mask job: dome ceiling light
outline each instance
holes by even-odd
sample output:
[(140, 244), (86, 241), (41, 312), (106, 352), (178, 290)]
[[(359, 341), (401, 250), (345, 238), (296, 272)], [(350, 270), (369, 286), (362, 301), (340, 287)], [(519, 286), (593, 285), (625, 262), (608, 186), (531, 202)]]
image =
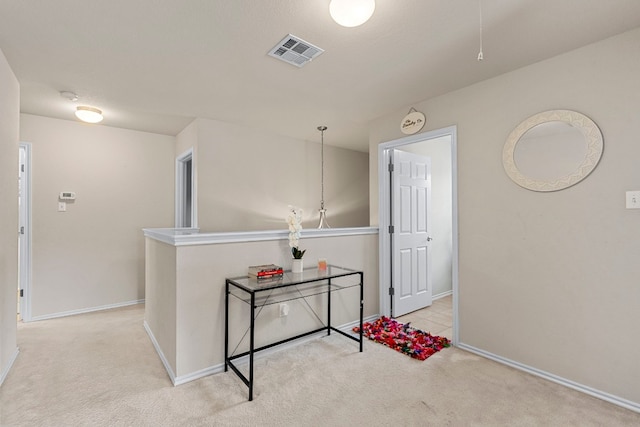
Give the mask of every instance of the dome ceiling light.
[(329, 7), (330, 14), (334, 21), (340, 25), (346, 27), (355, 27), (364, 24), (373, 15), (375, 8), (375, 0), (331, 0)]
[(77, 118), (84, 122), (93, 124), (101, 122), (103, 119), (102, 111), (96, 108), (85, 106), (78, 106), (76, 110), (75, 114)]

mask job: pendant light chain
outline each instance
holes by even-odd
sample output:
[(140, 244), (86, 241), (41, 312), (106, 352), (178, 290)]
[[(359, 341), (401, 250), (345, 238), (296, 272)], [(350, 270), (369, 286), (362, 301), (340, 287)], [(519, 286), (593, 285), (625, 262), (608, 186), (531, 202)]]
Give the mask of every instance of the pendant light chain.
[(317, 128), (321, 131), (321, 209), (324, 209), (324, 131), (326, 130), (326, 126), (321, 126)]

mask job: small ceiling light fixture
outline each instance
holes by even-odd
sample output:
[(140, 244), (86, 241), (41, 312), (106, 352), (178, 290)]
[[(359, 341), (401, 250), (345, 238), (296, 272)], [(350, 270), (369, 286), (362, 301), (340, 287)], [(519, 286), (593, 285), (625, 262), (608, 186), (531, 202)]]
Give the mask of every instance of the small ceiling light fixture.
[(329, 7), (330, 14), (334, 21), (340, 25), (346, 27), (355, 27), (364, 24), (373, 15), (375, 8), (375, 0), (331, 0)]
[(317, 128), (321, 133), (321, 202), (319, 211), (320, 215), (318, 229), (322, 229), (331, 228), (328, 223), (326, 217), (326, 210), (324, 206), (324, 132), (328, 128), (325, 126), (318, 126)]
[(78, 106), (76, 110), (75, 114), (77, 118), (84, 122), (93, 124), (101, 122), (103, 120), (102, 111), (96, 108), (85, 106)]

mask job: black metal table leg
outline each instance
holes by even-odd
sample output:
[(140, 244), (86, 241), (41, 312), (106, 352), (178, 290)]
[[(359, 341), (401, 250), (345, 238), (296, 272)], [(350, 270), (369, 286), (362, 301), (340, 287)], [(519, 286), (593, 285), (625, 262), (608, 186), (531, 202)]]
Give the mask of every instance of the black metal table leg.
[(254, 369), (254, 342), (255, 310), (255, 292), (251, 292), (251, 309), (250, 332), (250, 338), (249, 361), (250, 366), (249, 377), (249, 401), (253, 401), (253, 391)]
[(229, 355), (228, 352), (229, 330), (229, 281), (225, 279), (225, 343), (224, 341), (225, 348), (224, 371), (227, 372), (228, 370), (228, 359)]
[(327, 326), (327, 334), (331, 336), (331, 280), (329, 277), (328, 282), (328, 302), (327, 307), (328, 305)]
[(360, 315), (359, 336), (360, 340), (359, 345), (359, 351), (363, 353), (363, 313), (364, 301), (363, 278), (363, 273), (359, 273), (360, 277)]

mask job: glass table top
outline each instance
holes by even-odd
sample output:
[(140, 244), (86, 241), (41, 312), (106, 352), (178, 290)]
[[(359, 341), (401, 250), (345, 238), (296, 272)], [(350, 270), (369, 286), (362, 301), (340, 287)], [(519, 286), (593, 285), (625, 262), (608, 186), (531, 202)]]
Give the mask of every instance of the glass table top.
[(253, 292), (260, 291), (282, 287), (286, 287), (295, 285), (327, 279), (331, 279), (344, 276), (360, 273), (359, 271), (333, 265), (328, 265), (326, 270), (319, 270), (317, 267), (305, 269), (300, 273), (293, 273), (290, 271), (285, 271), (282, 278), (274, 279), (258, 279), (254, 277), (244, 276), (233, 278), (227, 278), (229, 282), (249, 292)]

